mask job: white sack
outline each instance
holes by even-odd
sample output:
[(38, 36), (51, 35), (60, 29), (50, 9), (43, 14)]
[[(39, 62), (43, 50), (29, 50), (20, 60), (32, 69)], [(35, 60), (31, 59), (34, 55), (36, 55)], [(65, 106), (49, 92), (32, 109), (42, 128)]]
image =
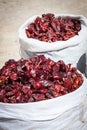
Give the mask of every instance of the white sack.
[(41, 101), (33, 103), (24, 103), (16, 104), (0, 103), (0, 130), (16, 130), (14, 129), (21, 130), (86, 130), (87, 126), (87, 107), (85, 102), (87, 97), (86, 98), (87, 90), (87, 80), (84, 76), (84, 82), (80, 88), (79, 88), (75, 91), (60, 97), (52, 99)]
[(85, 72), (87, 78), (87, 51), (86, 53), (86, 65)]
[(59, 16), (66, 16), (64, 17), (70, 16), (70, 17), (79, 19), (81, 22), (81, 31), (80, 29), (79, 34), (73, 37), (66, 41), (59, 41), (51, 43), (49, 43), (45, 42), (30, 38), (27, 38), (26, 34), (25, 33), (25, 29), (29, 24), (35, 20), (38, 15), (36, 16), (34, 16), (30, 18), (20, 27), (19, 32), (19, 41), (20, 45), (21, 57), (25, 58), (32, 57), (36, 55), (44, 54), (46, 57), (50, 57), (50, 58), (55, 60), (59, 60), (61, 59), (65, 61), (65, 63), (71, 63), (75, 66), (82, 72), (84, 73), (85, 69), (85, 64), (87, 68), (87, 64), (84, 62), (86, 62), (87, 58), (85, 55), (86, 55), (87, 51), (87, 20), (84, 16), (80, 15), (64, 14), (57, 14), (59, 15), (54, 15), (58, 17)]

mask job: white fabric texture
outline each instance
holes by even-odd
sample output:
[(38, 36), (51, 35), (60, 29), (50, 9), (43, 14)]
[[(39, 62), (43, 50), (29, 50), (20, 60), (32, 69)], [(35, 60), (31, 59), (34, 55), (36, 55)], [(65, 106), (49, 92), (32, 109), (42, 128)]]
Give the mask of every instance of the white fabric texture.
[(80, 88), (73, 92), (57, 98), (51, 99), (33, 103), (27, 103), (21, 104), (23, 103), (17, 104), (12, 104), (4, 103), (0, 103), (0, 130), (16, 130), (14, 129), (21, 130), (60, 130), (86, 130), (87, 128), (87, 96), (86, 98), (87, 90), (87, 80), (83, 75), (84, 79), (84, 82)]
[(37, 15), (30, 18), (20, 27), (19, 32), (19, 41), (20, 45), (21, 57), (25, 58), (32, 57), (38, 55), (43, 54), (48, 57), (55, 60), (60, 60), (60, 59), (65, 61), (65, 63), (71, 63), (75, 66), (83, 73), (84, 73), (86, 69), (86, 74), (87, 72), (87, 54), (87, 20), (84, 16), (80, 15), (64, 14), (55, 14), (56, 17), (61, 16), (66, 16), (64, 17), (70, 16), (70, 17), (79, 19), (81, 22), (81, 31), (80, 29), (79, 34), (73, 37), (66, 41), (56, 41), (58, 42), (49, 43), (45, 42), (30, 38), (27, 38), (26, 34), (25, 33), (25, 29), (27, 26), (28, 25), (36, 19)]

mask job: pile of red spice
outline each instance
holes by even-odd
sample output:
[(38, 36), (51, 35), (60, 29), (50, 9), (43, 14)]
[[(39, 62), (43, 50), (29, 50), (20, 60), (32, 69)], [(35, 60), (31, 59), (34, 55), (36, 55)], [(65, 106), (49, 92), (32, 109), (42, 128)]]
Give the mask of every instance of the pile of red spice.
[(73, 67), (71, 67), (71, 64), (67, 64), (67, 65), (61, 60), (56, 62), (42, 55), (28, 59), (20, 59), (19, 61), (11, 60), (7, 61), (4, 66), (0, 69), (0, 102), (9, 103), (22, 103), (33, 102), (50, 99), (58, 97), (69, 93), (74, 91), (79, 88), (82, 84), (83, 83), (83, 79), (82, 75), (78, 73), (77, 69)]
[(29, 24), (25, 30), (26, 34), (28, 38), (31, 38), (46, 42), (52, 42), (61, 41), (65, 41), (72, 37), (76, 35), (78, 35), (78, 33), (81, 29), (81, 24), (80, 20), (67, 16), (69, 17), (65, 17), (59, 16), (61, 17), (55, 17), (55, 15), (50, 13), (46, 14), (42, 14), (42, 17), (38, 17), (30, 24)]

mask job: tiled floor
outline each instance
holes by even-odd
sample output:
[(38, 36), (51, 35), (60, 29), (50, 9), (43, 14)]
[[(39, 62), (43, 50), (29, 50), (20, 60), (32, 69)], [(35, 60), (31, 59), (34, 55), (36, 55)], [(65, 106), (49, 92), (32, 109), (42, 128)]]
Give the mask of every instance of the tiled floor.
[(9, 59), (16, 59), (16, 60), (20, 58), (19, 49), (18, 34), (18, 30), (21, 25), (30, 17), (33, 15), (45, 13), (50, 13), (48, 12), (55, 13), (68, 13), (77, 14), (81, 14), (87, 17), (87, 0), (0, 0), (0, 68), (4, 63), (4, 62), (8, 60)]

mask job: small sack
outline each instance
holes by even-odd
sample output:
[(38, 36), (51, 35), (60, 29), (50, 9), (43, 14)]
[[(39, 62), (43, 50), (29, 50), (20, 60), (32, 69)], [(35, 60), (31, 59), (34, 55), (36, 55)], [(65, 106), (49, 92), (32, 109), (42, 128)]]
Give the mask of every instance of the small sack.
[(82, 85), (82, 86), (75, 91), (68, 94), (66, 94), (66, 95), (51, 99), (37, 102), (31, 103), (10, 104), (8, 103), (0, 103), (0, 130), (16, 130), (14, 129), (23, 130), (62, 130), (86, 130), (87, 126), (87, 106), (85, 106), (86, 95), (87, 89), (87, 80), (84, 76), (84, 81)]
[(50, 58), (54, 60), (58, 60), (62, 59), (65, 63), (71, 63), (75, 66), (82, 72), (84, 73), (85, 71), (85, 66), (87, 69), (87, 63), (86, 65), (87, 58), (86, 53), (87, 55), (87, 20), (84, 16), (80, 15), (64, 14), (59, 14), (54, 16), (58, 17), (61, 16), (67, 17), (68, 16), (70, 17), (79, 19), (81, 22), (81, 29), (78, 34), (78, 35), (75, 36), (66, 41), (56, 41), (58, 42), (49, 43), (45, 42), (30, 38), (27, 38), (25, 31), (25, 29), (29, 24), (35, 20), (37, 16), (34, 16), (30, 18), (20, 27), (19, 32), (19, 37), (20, 49), (21, 57), (25, 58), (32, 57), (38, 55), (44, 54), (45, 56)]

